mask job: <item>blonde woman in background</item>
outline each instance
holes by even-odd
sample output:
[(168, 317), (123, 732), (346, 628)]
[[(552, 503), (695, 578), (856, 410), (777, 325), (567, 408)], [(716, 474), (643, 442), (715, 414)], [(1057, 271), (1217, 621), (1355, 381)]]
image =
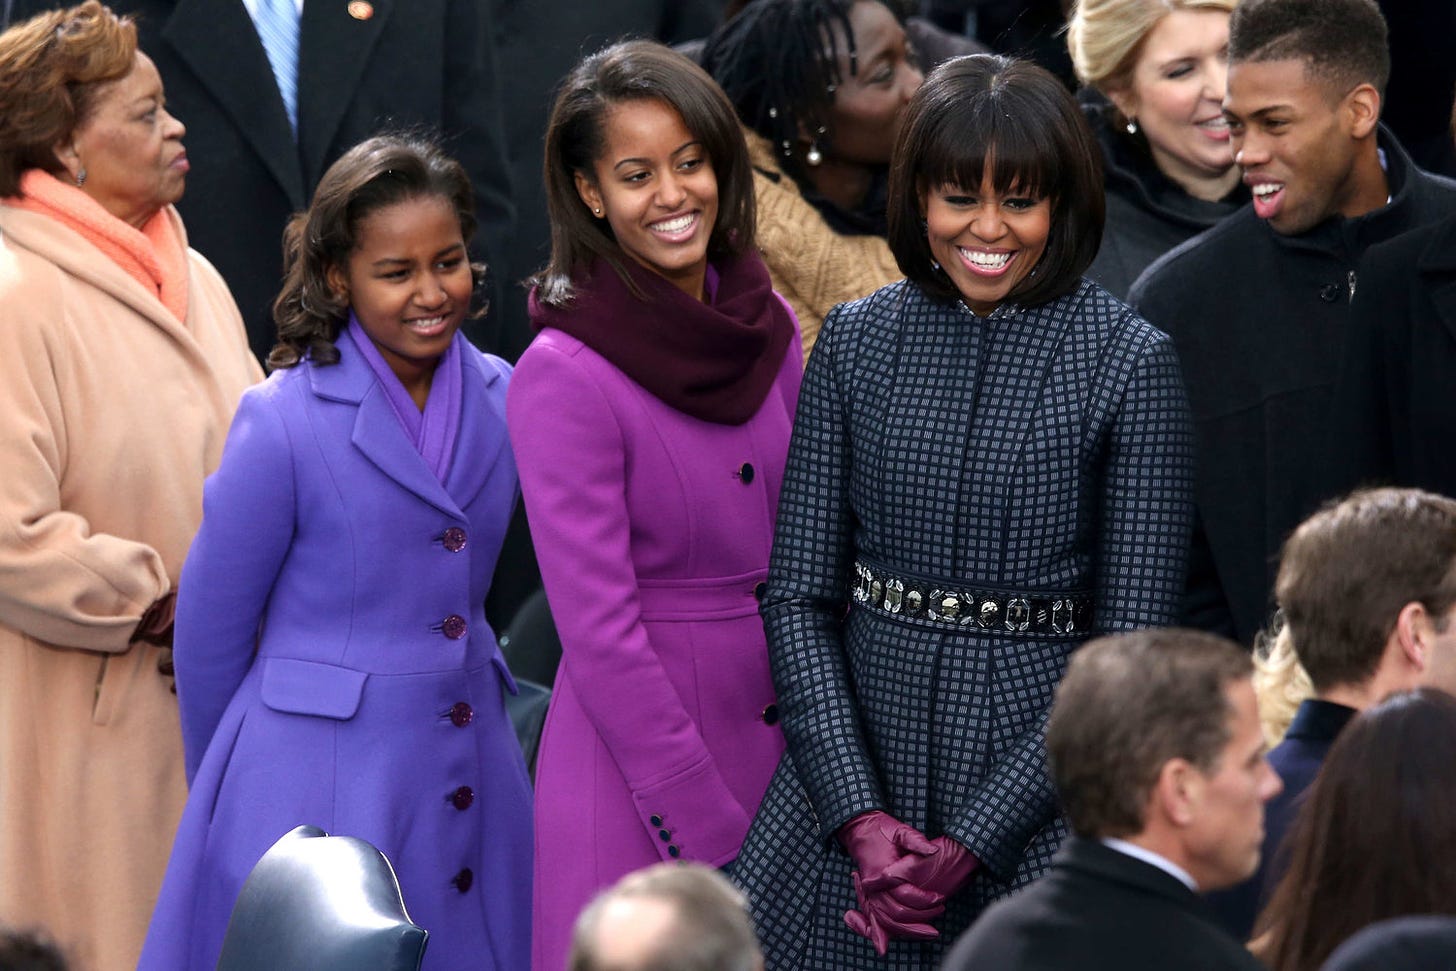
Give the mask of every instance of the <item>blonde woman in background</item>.
[(1250, 199), (1234, 161), (1222, 109), (1226, 83), (1229, 15), (1239, 0), (1076, 0), (1068, 20), (1067, 41), (1076, 74), (1087, 88), (1079, 99), (1103, 152), (1107, 218), (1101, 248), (1086, 275), (1123, 298), (1140, 273), (1159, 256), (1213, 225)]

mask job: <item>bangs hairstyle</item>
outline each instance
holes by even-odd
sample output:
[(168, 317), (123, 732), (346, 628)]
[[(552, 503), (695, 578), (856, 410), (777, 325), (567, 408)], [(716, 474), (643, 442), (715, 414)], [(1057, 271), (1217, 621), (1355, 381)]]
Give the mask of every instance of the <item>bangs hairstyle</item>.
[(970, 55), (947, 61), (930, 74), (908, 104), (891, 164), (887, 208), (889, 245), (903, 274), (927, 293), (947, 300), (961, 297), (950, 278), (934, 261), (924, 224), (925, 194), (946, 185), (976, 193), (988, 171), (995, 191), (1051, 200), (1050, 233), (1042, 260), (1008, 293), (1006, 300), (1033, 307), (1072, 291), (1099, 248), (1105, 217), (1100, 153), (1075, 102), (1059, 80), (1033, 63), (997, 55)]
[[(282, 289), (273, 307), (279, 338), (266, 361), (271, 369), (294, 367), (306, 358), (319, 365), (337, 364), (339, 356), (335, 343), (348, 318), (349, 305), (346, 297), (334, 293), (327, 280), (329, 267), (344, 265), (357, 244), (360, 222), (381, 209), (409, 200), (435, 198), (448, 202), (459, 220), (462, 241), (469, 244), (476, 226), (474, 191), (464, 168), (432, 141), (416, 135), (375, 136), (353, 147), (329, 167), (318, 184), (309, 210), (293, 215), (284, 231), (283, 244), (286, 273)], [(470, 263), (475, 291), (479, 295), (485, 272), (484, 264)], [(486, 309), (477, 298), (472, 316), (479, 316)]]
[(66, 9), (40, 14), (0, 34), (0, 197), (17, 195), (21, 173), (34, 168), (54, 174), (64, 171), (54, 147), (68, 140), (78, 125), (86, 121), (103, 86), (127, 76), (135, 64), (137, 51), (136, 30), (130, 18), (121, 18), (95, 0)]
[(718, 188), (718, 215), (709, 237), (707, 252), (710, 260), (736, 256), (754, 243), (755, 214), (751, 172), (745, 140), (732, 105), (711, 78), (690, 59), (655, 41), (631, 40), (616, 44), (587, 57), (565, 77), (556, 98), (546, 132), (543, 173), (551, 232), (551, 255), (547, 266), (530, 279), (543, 303), (563, 309), (571, 305), (574, 280), (585, 272), (596, 257), (606, 260), (638, 299), (647, 299), (627, 274), (625, 261), (630, 259), (619, 246), (606, 219), (594, 218), (575, 187), (577, 173), (596, 185), (595, 163), (606, 154), (606, 117), (615, 105), (638, 100), (657, 100), (673, 108), (706, 152)]

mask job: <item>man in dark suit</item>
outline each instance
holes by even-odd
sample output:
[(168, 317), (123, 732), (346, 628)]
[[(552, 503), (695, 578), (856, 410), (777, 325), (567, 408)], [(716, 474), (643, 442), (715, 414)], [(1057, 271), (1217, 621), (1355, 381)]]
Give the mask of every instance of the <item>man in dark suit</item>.
[(1247, 881), (1210, 897), (1210, 904), (1229, 931), (1241, 941), (1251, 936), (1254, 920), (1285, 870), (1280, 848), (1303, 799), (1340, 731), (1357, 714), (1393, 693), (1428, 686), (1456, 692), (1456, 500), (1412, 489), (1382, 489), (1359, 493), (1325, 508), (1301, 524), (1284, 546), (1275, 591), (1285, 621), (1274, 651), (1291, 649), (1312, 683), (1315, 694), (1300, 704), (1282, 741), (1270, 752), (1269, 761), (1283, 782), (1283, 791), (1266, 806), (1265, 837), (1259, 870)]
[(992, 968), (1002, 971), (1167, 971), (1253, 971), (1261, 965), (1236, 941), (1219, 928), (1198, 893), (1244, 880), (1259, 862), (1264, 802), (1279, 791), (1279, 780), (1266, 762), (1248, 654), (1222, 638), (1195, 631), (1161, 628), (1094, 640), (1074, 655), (1055, 697), (1045, 738), (1053, 777), (1074, 836), (1060, 850), (1049, 873), (1019, 894), (992, 906), (958, 943), (943, 967), (948, 971)]
[(1360, 290), (1357, 263), (1366, 248), (1456, 212), (1456, 183), (1422, 172), (1380, 120), (1389, 65), (1385, 23), (1374, 0), (1243, 0), (1230, 17), (1228, 84), (1224, 106), (1235, 156), (1254, 203), (1157, 260), (1135, 283), (1128, 299), (1151, 323), (1167, 332), (1176, 344), (1195, 422), (1198, 522), (1191, 551), (1185, 622), (1250, 644), (1268, 619), (1277, 552), (1291, 530), (1343, 486), (1328, 471), (1323, 434), (1351, 324), (1350, 302)]
[[(477, 258), (505, 262), (514, 219), (503, 147), (489, 8), (484, 0), (282, 0), (296, 13), (295, 78), (280, 81), (260, 38), (259, 11), (277, 0), (108, 0), (114, 11), (135, 16), (141, 49), (153, 59), (163, 79), (169, 110), (187, 126), (185, 142), (191, 164), (187, 191), (179, 206), (192, 245), (218, 267), (240, 307), (254, 352), (264, 358), (275, 340), (270, 308), (282, 278), (281, 233), (290, 213), (305, 208), (324, 169), (352, 145), (386, 128), (410, 127), (438, 131), (469, 173), (477, 195)], [(58, 0), (14, 0), (12, 22), (64, 4)], [(467, 321), (467, 335), (479, 345), (493, 346), (494, 314), (485, 321)], [(494, 281), (488, 294), (498, 314), (524, 305), (508, 307)], [(293, 121), (279, 85), (296, 90)]]

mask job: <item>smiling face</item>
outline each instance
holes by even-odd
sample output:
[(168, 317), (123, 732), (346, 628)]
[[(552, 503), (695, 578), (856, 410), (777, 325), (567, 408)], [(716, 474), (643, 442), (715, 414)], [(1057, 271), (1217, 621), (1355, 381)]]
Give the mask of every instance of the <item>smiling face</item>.
[(100, 89), (86, 119), (76, 127), (69, 141), (57, 147), (57, 155), (74, 180), (84, 169), (85, 179), (80, 187), (114, 216), (139, 228), (160, 209), (181, 199), (189, 166), (181, 140), (186, 131), (183, 124), (166, 111), (161, 79), (151, 59), (138, 51), (131, 72)]
[(851, 7), (848, 18), (855, 42), (856, 55), (853, 73), (847, 46), (841, 41), (838, 60), (840, 81), (835, 90), (830, 114), (831, 158), (863, 165), (883, 165), (889, 162), (905, 106), (924, 79), (920, 71), (910, 61), (905, 32), (890, 10), (877, 0), (861, 0)]
[(709, 155), (673, 107), (658, 99), (648, 98), (618, 103), (609, 108), (604, 119), (605, 150), (589, 175), (577, 172), (576, 183), (580, 199), (597, 216), (606, 220), (620, 248), (636, 262), (665, 278), (693, 297), (702, 300), (708, 247), (718, 212), (718, 184)]
[(979, 190), (947, 185), (924, 192), (923, 203), (930, 251), (973, 312), (982, 316), (991, 313), (1023, 279), (1034, 269), (1045, 251), (1050, 231), (1052, 205), (1049, 199), (1016, 194), (1014, 190), (1002, 196), (995, 191), (989, 163)]
[[(1379, 97), (1369, 85), (1362, 85), (1342, 97), (1319, 80), (1311, 77), (1301, 59), (1240, 62), (1231, 66), (1225, 107), (1235, 157), (1253, 194), (1255, 211), (1279, 234), (1292, 235), (1307, 231), (1333, 215), (1357, 216), (1368, 210), (1357, 166), (1358, 140), (1369, 136), (1377, 121)], [(1374, 112), (1367, 107), (1370, 96), (1374, 97)]]
[(1213, 767), (1207, 773), (1193, 768), (1190, 775), (1192, 818), (1183, 836), (1188, 870), (1202, 892), (1231, 886), (1254, 874), (1260, 858), (1264, 834), (1264, 804), (1282, 789), (1282, 782), (1267, 761), (1256, 697), (1251, 680), (1241, 679), (1225, 687), (1225, 696), (1230, 708), (1228, 719), (1230, 736)]
[(1146, 138), (1159, 170), (1191, 192), (1202, 183), (1219, 183), (1225, 193), (1237, 183), (1223, 108), (1227, 77), (1228, 13), (1218, 9), (1182, 9), (1169, 12), (1147, 34), (1127, 82), (1109, 90), (1108, 95), (1126, 117), (1136, 120)]
[(347, 299), (363, 330), (422, 408), (437, 361), (445, 352), (468, 311), (474, 283), (459, 220), (450, 200), (435, 195), (408, 199), (376, 210), (359, 221), (354, 248), (344, 265), (330, 267), (327, 276), (331, 287)]

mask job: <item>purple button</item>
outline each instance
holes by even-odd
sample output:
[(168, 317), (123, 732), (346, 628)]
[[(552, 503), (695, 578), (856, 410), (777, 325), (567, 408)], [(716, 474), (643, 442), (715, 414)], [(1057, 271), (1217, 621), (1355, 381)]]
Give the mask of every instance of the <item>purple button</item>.
[(468, 628), (465, 619), (458, 615), (452, 614), (444, 619), (441, 629), (446, 637), (453, 640), (458, 640), (465, 636)]
[(473, 871), (469, 868), (463, 868), (451, 881), (461, 894), (468, 892), (473, 884)]
[(449, 717), (452, 723), (457, 727), (466, 727), (473, 721), (473, 709), (467, 702), (458, 702), (449, 710)]
[(467, 541), (467, 535), (465, 530), (459, 527), (449, 527), (442, 536), (442, 542), (446, 550), (453, 553), (459, 552), (465, 548)]
[(463, 811), (467, 809), (472, 805), (474, 797), (473, 787), (468, 786), (461, 786), (452, 793), (450, 801), (456, 810)]

